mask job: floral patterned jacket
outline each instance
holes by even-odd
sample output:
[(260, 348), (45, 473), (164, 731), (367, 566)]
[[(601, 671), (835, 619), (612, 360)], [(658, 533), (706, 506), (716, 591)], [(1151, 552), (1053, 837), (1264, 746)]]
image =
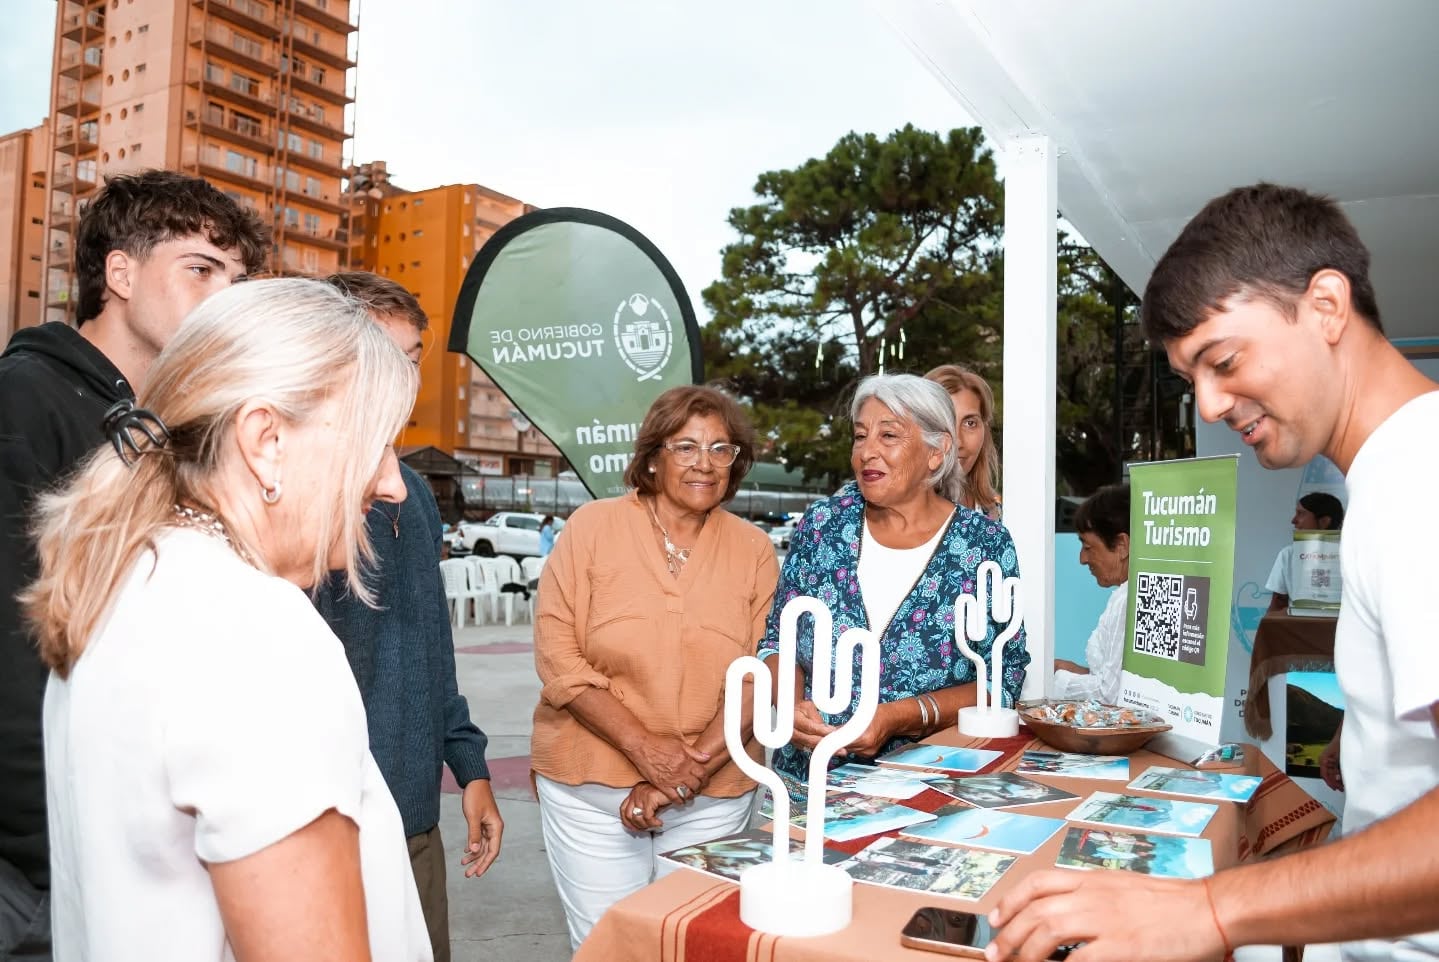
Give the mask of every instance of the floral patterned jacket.
[[(954, 638), (957, 596), (976, 592), (976, 570), (983, 561), (996, 560), (1006, 577), (1019, 575), (1014, 544), (1004, 524), (959, 506), (925, 570), (897, 610), (880, 642), (882, 657), (880, 702), (890, 702), (976, 680), (975, 666), (957, 648)], [(862, 590), (856, 577), (865, 504), (853, 481), (828, 498), (813, 503), (795, 529), (758, 654), (762, 659), (778, 652), (780, 615), (785, 604), (800, 594), (819, 599), (831, 612), (836, 639), (851, 626), (869, 628)], [(1030, 658), (1022, 629), (1006, 645), (1002, 686), (1008, 705), (1018, 699)], [(774, 752), (773, 767), (789, 781), (803, 783), (808, 773), (809, 753), (790, 744)], [(805, 698), (812, 696), (813, 640), (811, 618), (799, 622), (796, 650), (797, 665), (805, 674)], [(854, 698), (844, 713), (824, 716), (831, 725), (848, 720), (858, 702), (859, 672), (852, 666)], [(972, 646), (988, 660), (993, 640), (1001, 630), (991, 619), (987, 640)], [(898, 737), (883, 748), (885, 754), (909, 741)]]

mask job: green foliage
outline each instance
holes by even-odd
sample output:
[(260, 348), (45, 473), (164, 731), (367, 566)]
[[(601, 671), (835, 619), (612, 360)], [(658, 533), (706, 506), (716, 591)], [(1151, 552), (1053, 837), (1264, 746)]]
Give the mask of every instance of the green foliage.
[[(963, 363), (989, 379), (1002, 409), (1002, 186), (978, 128), (956, 129), (943, 136), (908, 126), (881, 139), (872, 134), (847, 133), (826, 156), (760, 175), (755, 186), (758, 204), (731, 210), (728, 222), (740, 238), (723, 250), (722, 277), (702, 292), (714, 319), (701, 330), (707, 374), (749, 402), (761, 437), (769, 440), (768, 456), (801, 470), (807, 479), (835, 486), (850, 476), (846, 408), (853, 383), (876, 370), (924, 372), (942, 363)], [(1082, 494), (1118, 477), (1121, 464), (1143, 449), (1141, 412), (1149, 399), (1145, 350), (1134, 316), (1135, 299), (1089, 248), (1061, 240), (1058, 270), (1058, 467), (1062, 489)], [(1127, 362), (1120, 418), (1115, 418), (1114, 347), (1116, 303), (1120, 305)]]

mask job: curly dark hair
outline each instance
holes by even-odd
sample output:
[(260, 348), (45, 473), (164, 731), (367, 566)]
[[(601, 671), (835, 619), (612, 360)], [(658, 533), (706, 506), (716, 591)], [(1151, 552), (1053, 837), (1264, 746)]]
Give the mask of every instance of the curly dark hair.
[(1369, 277), (1370, 254), (1350, 221), (1334, 200), (1296, 188), (1262, 183), (1233, 190), (1209, 202), (1187, 225), (1155, 266), (1142, 298), (1141, 317), (1146, 336), (1155, 343), (1184, 337), (1235, 296), (1261, 298), (1289, 317), (1295, 314), (1295, 300), (1305, 292), (1316, 272), (1333, 268), (1348, 277), (1354, 310), (1383, 332), (1375, 292)]
[(78, 287), (77, 324), (98, 317), (106, 301), (105, 261), (111, 252), (119, 250), (138, 260), (146, 259), (157, 245), (179, 237), (200, 234), (220, 249), (236, 251), (249, 274), (262, 271), (270, 254), (271, 232), (255, 212), (246, 209), (204, 180), (172, 171), (149, 170), (110, 177), (81, 215), (76, 237), (76, 268)]
[(373, 316), (393, 316), (402, 318), (414, 325), (420, 332), (426, 330), (430, 324), (428, 318), (415, 296), (403, 286), (385, 277), (366, 271), (346, 271), (332, 274), (324, 278), (326, 282), (360, 303)]

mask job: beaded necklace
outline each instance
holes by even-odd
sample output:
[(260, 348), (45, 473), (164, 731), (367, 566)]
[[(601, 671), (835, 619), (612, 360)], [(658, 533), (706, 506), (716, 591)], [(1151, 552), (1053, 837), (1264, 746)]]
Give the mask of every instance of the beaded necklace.
[(675, 545), (664, 526), (659, 520), (652, 503), (646, 500), (646, 506), (655, 525), (661, 535), (666, 556), (667, 568), (672, 576), (678, 577), (689, 558), (693, 547), (680, 548)]
[(199, 531), (221, 541), (232, 550), (245, 562), (253, 566), (254, 562), (247, 551), (237, 542), (232, 539), (222, 520), (214, 513), (177, 503), (173, 505), (175, 521), (177, 526)]

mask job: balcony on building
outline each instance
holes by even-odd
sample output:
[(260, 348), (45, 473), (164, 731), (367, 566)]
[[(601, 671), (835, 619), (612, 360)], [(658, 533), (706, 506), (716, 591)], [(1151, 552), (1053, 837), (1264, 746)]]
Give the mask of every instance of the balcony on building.
[(74, 9), (74, 4), (66, 4), (73, 12), (64, 14), (61, 27), (61, 35), (63, 39), (81, 43), (84, 39), (103, 36), (105, 25), (105, 13), (103, 8), (84, 10)]
[(186, 74), (186, 82), (190, 87), (203, 90), (205, 94), (219, 96), (246, 109), (267, 114), (275, 110), (275, 98), (272, 90), (261, 87), (258, 82), (236, 86), (232, 81), (228, 83), (222, 71), (208, 72), (199, 67), (190, 67)]
[[(317, 83), (298, 71), (286, 69), (286, 65), (281, 63), (281, 71), (290, 82), (292, 90), (322, 99), (342, 109), (346, 105), (353, 102), (354, 98), (343, 87), (337, 88), (328, 84)], [(343, 72), (336, 74), (343, 82)]]
[(100, 93), (98, 86), (84, 85), (77, 82), (62, 79), (57, 95), (56, 112), (77, 118), (100, 113)]
[(345, 168), (341, 160), (341, 150), (339, 146), (326, 144), (318, 157), (313, 155), (308, 149), (301, 151), (294, 150), (282, 151), (277, 154), (277, 163), (285, 168), (299, 168), (319, 173), (329, 177), (338, 178), (344, 176)]
[(80, 80), (100, 74), (102, 70), (103, 52), (99, 45), (95, 45), (62, 52), (59, 59), (59, 74), (64, 77)]
[(72, 125), (73, 133), (67, 142), (62, 142), (57, 133), (56, 147), (77, 156), (82, 157), (91, 156), (98, 152), (98, 136), (99, 124), (94, 120), (88, 120)]
[(193, 6), (201, 8), (218, 18), (250, 31), (257, 33), (268, 39), (277, 40), (281, 35), (273, 8), (256, 0), (191, 0)]
[(268, 156), (275, 151), (274, 138), (269, 128), (256, 120), (227, 111), (216, 105), (208, 105), (198, 108), (187, 108), (185, 114), (185, 126), (201, 131), (208, 136), (234, 143), (252, 150), (260, 151)]
[[(305, 24), (292, 22), (283, 30), (291, 39), (292, 49), (296, 56), (319, 63), (342, 72), (357, 65), (348, 55), (343, 34), (337, 37), (332, 34), (319, 43), (315, 41), (313, 34)], [(330, 46), (325, 41), (335, 41), (335, 46)]]
[(232, 152), (207, 143), (202, 150), (196, 145), (188, 145), (182, 153), (183, 164), (187, 167), (196, 167), (202, 176), (208, 179), (219, 180), (253, 190), (267, 191), (271, 189), (272, 169), (269, 165), (241, 155), (230, 157)]
[(275, 74), (280, 59), (272, 43), (265, 43), (235, 32), (232, 28), (213, 23), (191, 23), (189, 34), (190, 46), (202, 49), (207, 56), (213, 54), (217, 58), (238, 65), (247, 70), (266, 76)]
[(285, 243), (299, 243), (310, 244), (341, 253), (348, 251), (349, 242), (348, 233), (343, 227), (320, 227), (312, 230), (295, 224), (288, 224), (283, 229), (283, 239)]
[(293, 6), (296, 13), (312, 21), (322, 27), (346, 35), (356, 30), (355, 26), (346, 19), (337, 16), (329, 10), (331, 0), (293, 0)]
[[(333, 184), (334, 193), (313, 193), (308, 189), (288, 189), (284, 191), (284, 198), (289, 201), (333, 214), (343, 214), (348, 210), (337, 197), (338, 191), (338, 186)], [(276, 191), (277, 195), (276, 206), (281, 206), (283, 202), (279, 199), (280, 189), (277, 185)]]
[(306, 104), (300, 104), (298, 109), (291, 103), (285, 111), (290, 126), (329, 139), (345, 139), (350, 135), (344, 128), (344, 107), (332, 107), (327, 110)]

